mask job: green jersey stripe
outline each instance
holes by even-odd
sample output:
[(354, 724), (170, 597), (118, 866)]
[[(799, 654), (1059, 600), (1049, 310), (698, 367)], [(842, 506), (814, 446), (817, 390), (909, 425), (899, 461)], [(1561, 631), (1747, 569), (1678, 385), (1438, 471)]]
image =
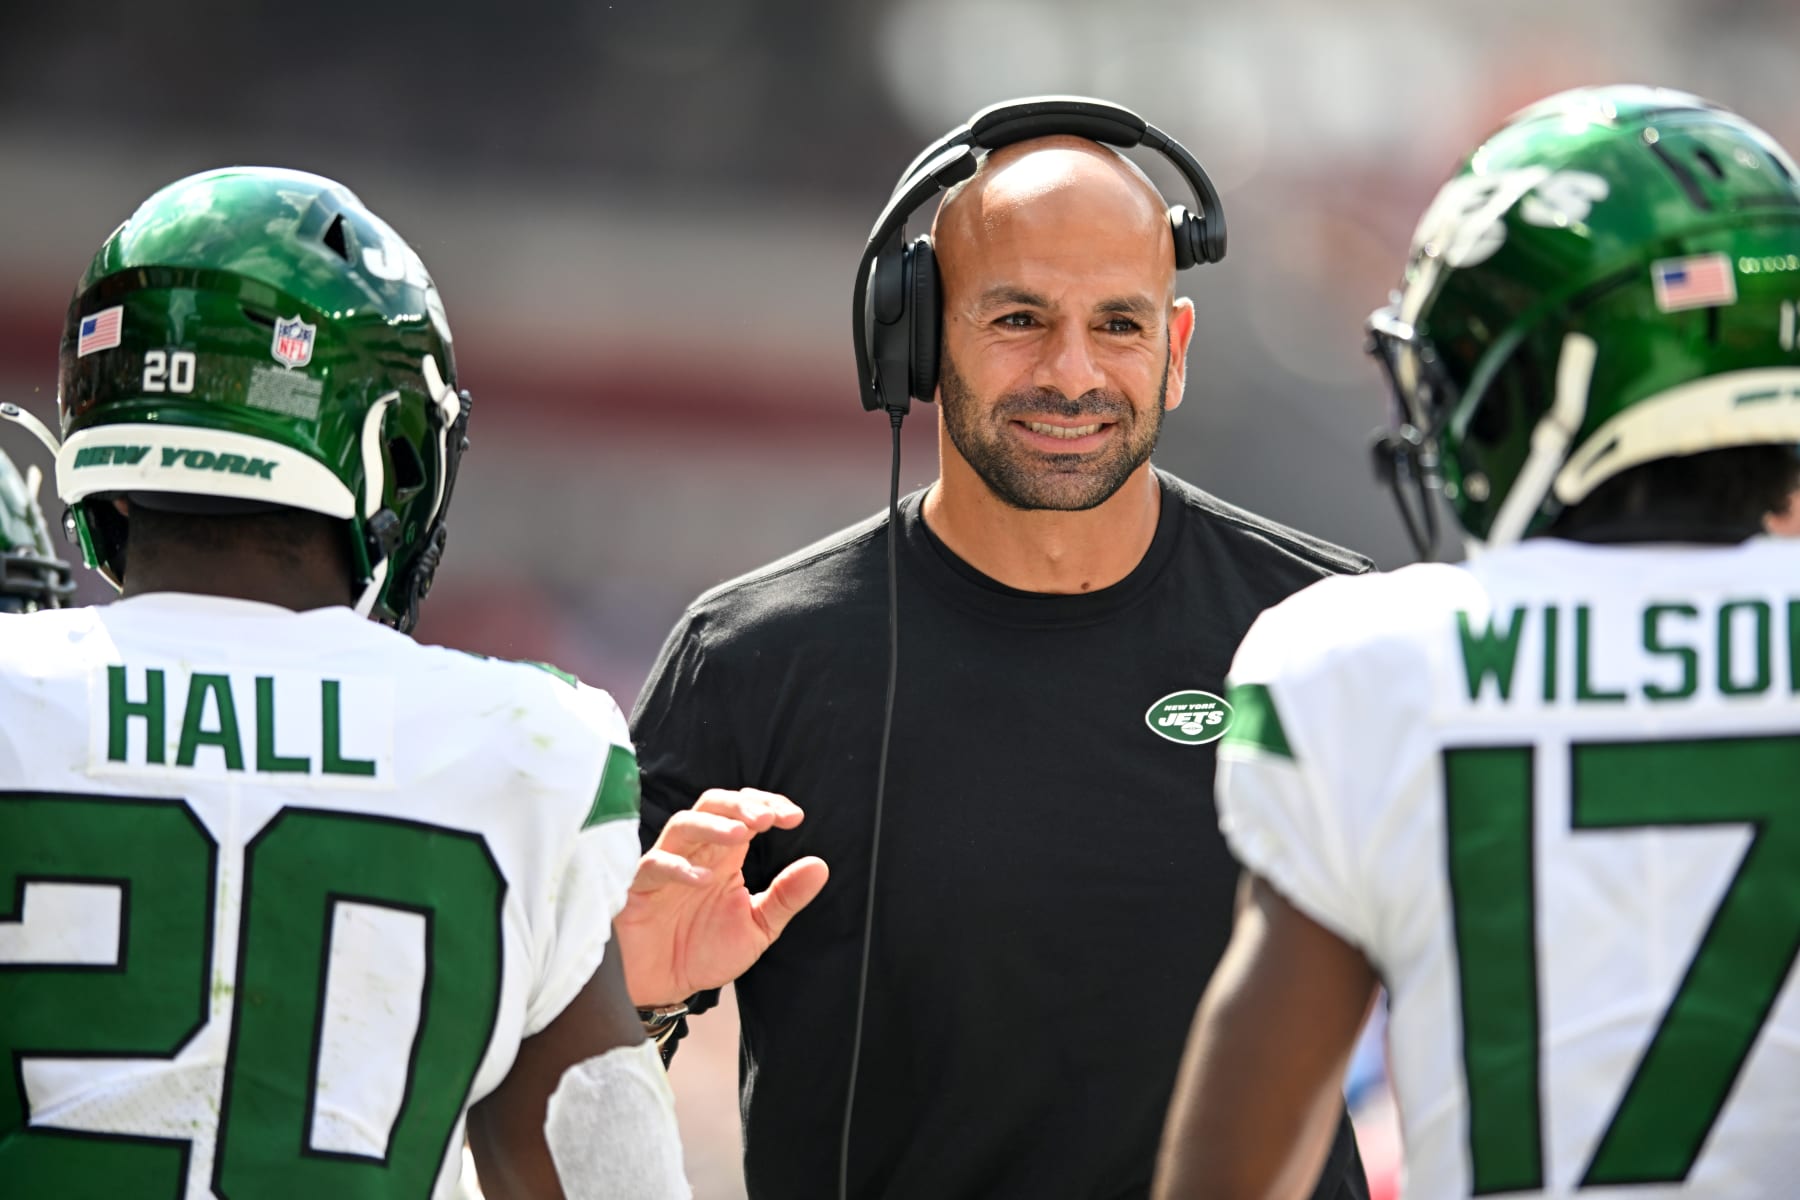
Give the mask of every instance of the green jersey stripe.
[(607, 821), (637, 818), (640, 805), (640, 789), (638, 765), (633, 752), (615, 744), (609, 749), (600, 784), (582, 828), (586, 829)]
[(1262, 684), (1233, 684), (1228, 691), (1228, 701), (1234, 714), (1232, 722), (1223, 740), (1225, 745), (1242, 745), (1292, 761), (1295, 757), (1269, 689)]

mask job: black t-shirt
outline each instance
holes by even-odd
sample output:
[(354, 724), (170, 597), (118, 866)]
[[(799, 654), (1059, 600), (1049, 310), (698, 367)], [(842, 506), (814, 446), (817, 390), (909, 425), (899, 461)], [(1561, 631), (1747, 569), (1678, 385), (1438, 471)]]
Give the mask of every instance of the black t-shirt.
[[(1229, 937), (1238, 871), (1218, 829), (1211, 797), (1215, 744), (1185, 744), (1158, 730), (1159, 701), (1186, 690), (1221, 695), (1232, 654), (1257, 613), (1326, 574), (1368, 570), (1367, 560), (1228, 505), (1161, 471), (1163, 503), (1151, 547), (1118, 584), (1079, 596), (1021, 592), (993, 581), (956, 557), (923, 524), (920, 493), (903, 500), (899, 569), (900, 662), (851, 1162), (851, 1194), (887, 1200), (1101, 1199), (1147, 1196), (1161, 1127), (1194, 1007)], [(798, 830), (758, 837), (744, 869), (754, 891), (794, 858), (817, 853), (831, 866), (829, 886), (739, 982), (747, 1184), (756, 1200), (834, 1197), (863, 927), (886, 672), (886, 513), (698, 598), (672, 633), (631, 721), (642, 773), (645, 844), (706, 786), (752, 786), (787, 794), (807, 812)], [(1346, 1120), (1318, 1196), (1367, 1195)]]

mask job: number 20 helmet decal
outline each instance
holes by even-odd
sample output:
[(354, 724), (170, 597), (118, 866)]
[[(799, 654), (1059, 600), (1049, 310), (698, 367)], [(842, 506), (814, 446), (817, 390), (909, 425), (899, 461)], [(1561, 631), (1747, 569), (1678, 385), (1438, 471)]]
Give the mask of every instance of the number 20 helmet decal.
[(1424, 554), (1435, 535), (1427, 489), (1440, 484), (1464, 532), (1475, 541), (1500, 546), (1541, 530), (1611, 477), (1654, 459), (1754, 443), (1800, 443), (1800, 351), (1796, 351), (1795, 302), (1800, 299), (1800, 170), (1774, 139), (1736, 115), (1679, 91), (1622, 86), (1569, 91), (1526, 109), (1481, 145), (1443, 188), (1419, 224), (1397, 302), (1370, 318), (1370, 347), (1385, 367), (1395, 395), (1395, 429), (1377, 445), (1377, 463), (1393, 484), (1411, 535)]
[(466, 435), (470, 402), (456, 387), (450, 332), (436, 288), (414, 250), (342, 185), (316, 175), (274, 168), (230, 168), (184, 178), (151, 196), (103, 245), (77, 286), (61, 342), (58, 398), (63, 437), (56, 478), (87, 562), (118, 585), (124, 573), (124, 522), (110, 502), (122, 494), (135, 503), (198, 513), (238, 513), (297, 507), (343, 521), (347, 552), (359, 589), (358, 610), (409, 630), (444, 549), (446, 513)]

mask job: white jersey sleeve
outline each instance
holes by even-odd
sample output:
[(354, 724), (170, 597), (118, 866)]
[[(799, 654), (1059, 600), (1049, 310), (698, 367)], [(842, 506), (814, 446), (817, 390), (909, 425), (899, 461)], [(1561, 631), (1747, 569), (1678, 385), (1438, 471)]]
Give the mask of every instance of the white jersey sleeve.
[[(1217, 802), (1222, 829), (1238, 862), (1267, 881), (1300, 910), (1350, 944), (1367, 947), (1373, 922), (1357, 879), (1357, 861), (1347, 834), (1343, 792), (1350, 781), (1314, 729), (1334, 727), (1303, 725), (1292, 718), (1313, 685), (1316, 662), (1308, 652), (1307, 632), (1329, 609), (1329, 578), (1261, 615), (1246, 636), (1234, 660), (1227, 684), (1233, 719), (1218, 756)], [(1313, 710), (1339, 698), (1311, 695)], [(1340, 699), (1353, 706), (1359, 698), (1348, 694)]]
[(1217, 792), (1221, 826), (1236, 857), (1316, 921), (1375, 960), (1380, 946), (1411, 914), (1386, 904), (1389, 897), (1406, 894), (1410, 875), (1430, 870), (1433, 852), (1421, 817), (1389, 799), (1413, 794), (1433, 760), (1409, 752), (1431, 737), (1434, 686), (1419, 647), (1418, 613), (1446, 611), (1460, 604), (1479, 611), (1487, 605), (1466, 573), (1448, 566), (1427, 566), (1385, 576), (1332, 577), (1316, 583), (1262, 614), (1241, 643), (1229, 676), (1233, 723), (1220, 748)]
[(603, 962), (611, 933), (610, 921), (623, 906), (638, 858), (638, 770), (624, 715), (608, 693), (576, 683), (569, 703), (571, 713), (593, 748), (592, 802), (576, 827), (567, 832), (564, 861), (550, 879), (551, 889), (544, 902), (545, 922), (535, 984), (526, 1006), (525, 1036), (539, 1032), (558, 1016)]

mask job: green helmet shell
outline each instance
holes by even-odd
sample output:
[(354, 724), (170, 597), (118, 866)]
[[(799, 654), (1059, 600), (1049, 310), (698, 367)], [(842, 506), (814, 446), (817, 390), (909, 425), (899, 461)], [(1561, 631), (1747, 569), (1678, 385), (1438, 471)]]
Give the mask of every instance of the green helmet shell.
[(198, 512), (240, 512), (292, 506), (345, 521), (348, 552), (362, 590), (359, 610), (409, 629), (444, 547), (444, 516), (466, 432), (467, 396), (456, 390), (450, 332), (436, 288), (412, 248), (342, 185), (316, 175), (275, 168), (229, 168), (182, 179), (151, 196), (103, 245), (78, 284), (61, 343), (58, 399), (64, 440), (57, 459), (58, 492), (70, 506), (85, 559), (119, 585), (125, 569), (123, 527), (111, 499)]
[(45, 518), (36, 499), (37, 478), (25, 479), (4, 452), (0, 452), (0, 613), (61, 607), (69, 602), (74, 592), (71, 567), (54, 554)]
[(1800, 170), (1774, 139), (1734, 114), (1683, 92), (1619, 85), (1565, 92), (1522, 111), (1478, 148), (1444, 187), (1420, 222), (1397, 303), (1371, 317), (1372, 348), (1384, 360), (1399, 403), (1400, 434), (1384, 444), (1409, 456), (1414, 479), (1440, 483), (1466, 535), (1499, 545), (1536, 533), (1614, 474), (1652, 460), (1738, 445), (1800, 442), (1800, 368), (1795, 305), (1800, 299)]

